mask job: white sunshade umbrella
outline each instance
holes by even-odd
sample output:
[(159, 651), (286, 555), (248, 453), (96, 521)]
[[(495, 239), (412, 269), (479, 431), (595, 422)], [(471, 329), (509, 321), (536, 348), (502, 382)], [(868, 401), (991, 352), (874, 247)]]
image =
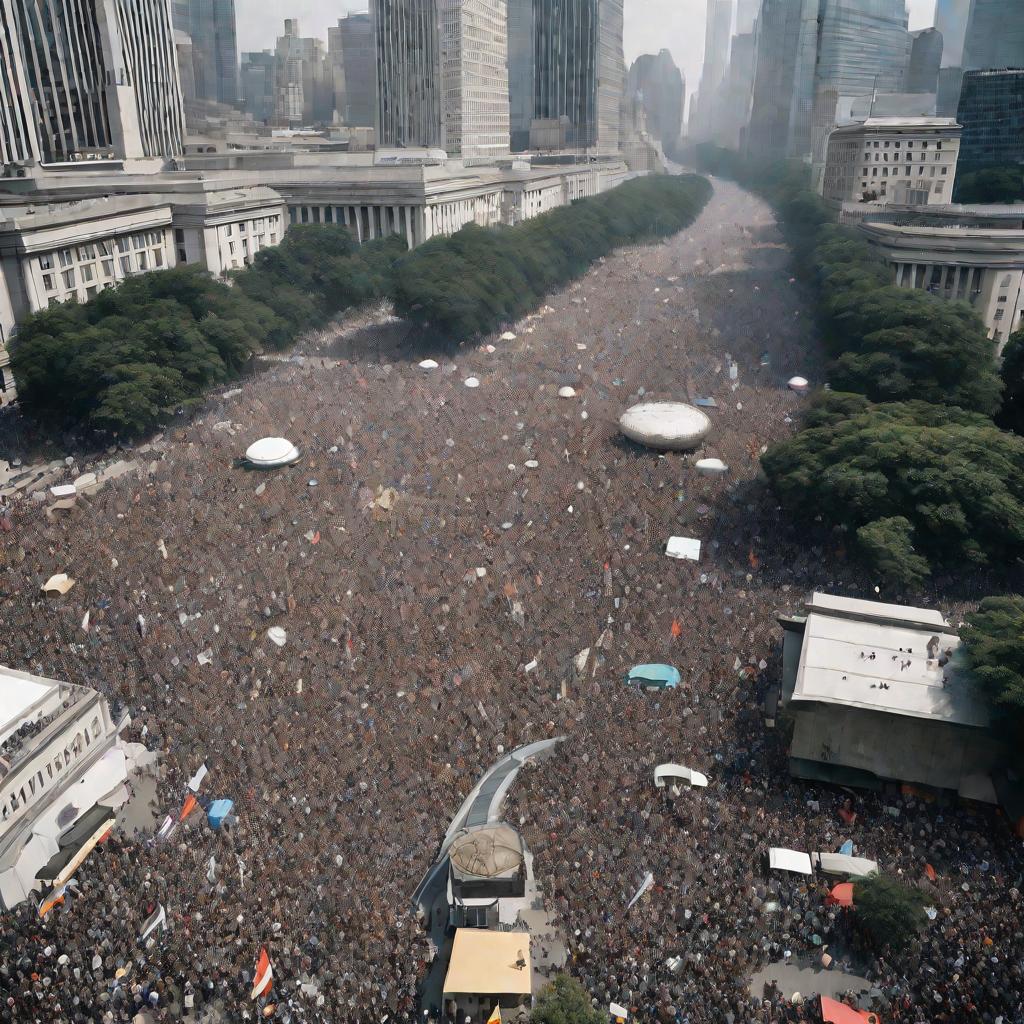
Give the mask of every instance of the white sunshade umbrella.
[(654, 771), (654, 779), (656, 787), (664, 788), (669, 780), (682, 780), (692, 787), (707, 787), (709, 781), (705, 775), (675, 763), (666, 763), (656, 767)]

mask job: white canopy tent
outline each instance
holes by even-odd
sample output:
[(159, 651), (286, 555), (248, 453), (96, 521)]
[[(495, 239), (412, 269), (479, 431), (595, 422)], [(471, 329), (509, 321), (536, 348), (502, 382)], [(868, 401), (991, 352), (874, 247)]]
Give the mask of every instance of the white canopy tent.
[(812, 875), (812, 868), (810, 856), (805, 852), (782, 848), (770, 848), (769, 853), (769, 867), (773, 870), (779, 870), (808, 875)]
[(855, 877), (862, 877), (879, 871), (879, 867), (876, 861), (867, 858), (850, 856), (838, 853), (817, 852), (812, 855), (812, 862), (817, 869), (824, 873), (834, 875), (847, 875)]
[(708, 787), (708, 778), (704, 775), (676, 763), (667, 763), (656, 766), (654, 772), (654, 782), (656, 787), (664, 789), (667, 784), (677, 795), (679, 791), (679, 781), (690, 787)]

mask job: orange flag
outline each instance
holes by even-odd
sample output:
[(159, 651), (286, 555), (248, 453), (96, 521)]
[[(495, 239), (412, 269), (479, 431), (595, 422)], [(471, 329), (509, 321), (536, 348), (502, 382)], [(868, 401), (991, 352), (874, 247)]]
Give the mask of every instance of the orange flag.
[(194, 795), (190, 794), (185, 801), (179, 816), (179, 822), (183, 822), (195, 809), (198, 805), (198, 803)]
[(680, 639), (682, 632), (682, 627), (680, 623), (677, 619), (673, 619), (671, 630), (672, 639)]
[(925, 863), (925, 872), (930, 881), (935, 881), (937, 876), (934, 867), (929, 863)]
[(273, 971), (266, 948), (262, 947), (256, 967), (251, 996), (254, 1000), (269, 991), (272, 985)]

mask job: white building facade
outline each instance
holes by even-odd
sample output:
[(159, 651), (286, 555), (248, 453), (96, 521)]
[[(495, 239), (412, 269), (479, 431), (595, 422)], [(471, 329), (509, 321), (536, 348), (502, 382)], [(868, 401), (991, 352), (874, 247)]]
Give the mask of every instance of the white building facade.
[(872, 202), (896, 202), (913, 205), (947, 204), (951, 202), (960, 142), (960, 126), (953, 119), (920, 117), (884, 117), (837, 127), (829, 134), (821, 193), (826, 200), (838, 203), (851, 201)]

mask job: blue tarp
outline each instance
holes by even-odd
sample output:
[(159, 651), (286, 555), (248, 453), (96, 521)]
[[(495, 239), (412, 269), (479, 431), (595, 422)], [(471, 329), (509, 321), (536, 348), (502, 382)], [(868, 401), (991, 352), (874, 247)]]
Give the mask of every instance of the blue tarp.
[(218, 829), (231, 811), (233, 806), (233, 801), (229, 799), (220, 799), (212, 802), (207, 810), (207, 817), (210, 824), (214, 829)]
[(631, 669), (627, 678), (627, 682), (642, 686), (661, 688), (673, 688), (677, 687), (681, 679), (680, 673), (674, 667), (663, 664), (642, 664)]

